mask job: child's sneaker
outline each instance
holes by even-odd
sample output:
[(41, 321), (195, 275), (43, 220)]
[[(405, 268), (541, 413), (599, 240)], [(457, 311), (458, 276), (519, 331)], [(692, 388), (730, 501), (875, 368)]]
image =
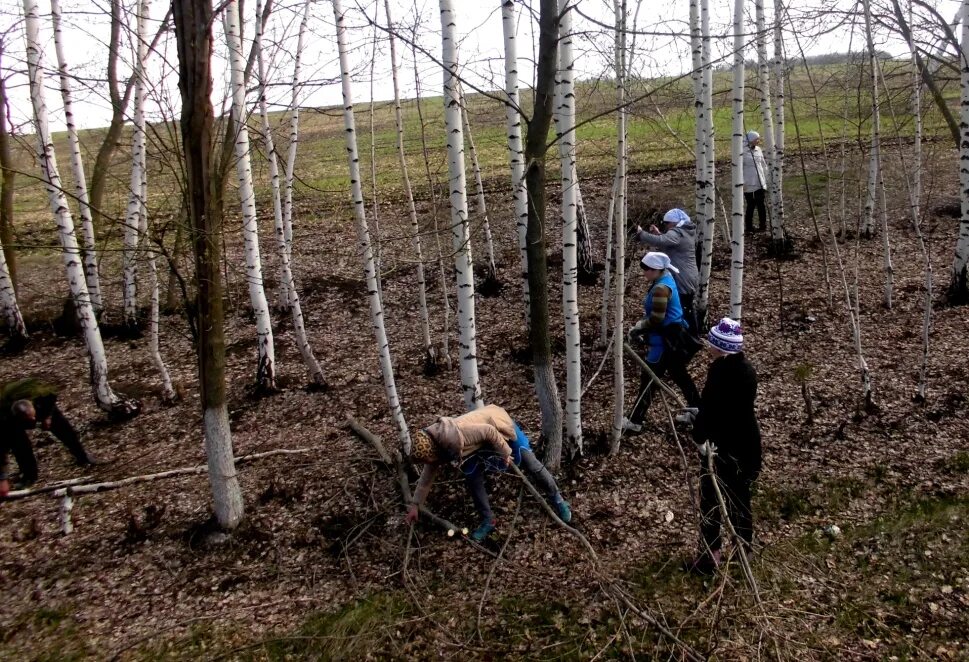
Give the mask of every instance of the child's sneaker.
[(572, 520), (572, 514), (570, 504), (559, 495), (558, 500), (555, 504), (555, 507), (557, 514), (561, 521), (567, 524)]
[(470, 535), (470, 537), (474, 542), (481, 543), (494, 531), (496, 530), (496, 520), (491, 520), (489, 521), (483, 521), (478, 528), (473, 531)]

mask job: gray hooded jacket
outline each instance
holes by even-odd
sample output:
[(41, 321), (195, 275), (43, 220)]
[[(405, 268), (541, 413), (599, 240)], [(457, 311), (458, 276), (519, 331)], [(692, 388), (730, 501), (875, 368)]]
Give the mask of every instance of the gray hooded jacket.
[(639, 242), (646, 244), (653, 249), (667, 254), (670, 259), (671, 264), (680, 270), (679, 274), (673, 273), (673, 277), (681, 295), (693, 296), (699, 285), (699, 276), (696, 261), (696, 226), (691, 220), (680, 227), (673, 227), (663, 234), (653, 235), (644, 230), (639, 231), (636, 237)]

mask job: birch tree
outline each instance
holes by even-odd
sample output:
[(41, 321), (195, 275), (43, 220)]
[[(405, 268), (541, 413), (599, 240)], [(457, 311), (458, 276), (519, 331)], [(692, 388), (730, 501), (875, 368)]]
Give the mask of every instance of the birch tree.
[[(261, 21), (256, 22), (255, 44), (257, 59), (257, 78), (258, 96), (262, 130), (269, 168), (273, 205), (274, 234), (280, 263), (281, 279), (286, 282), (280, 288), (288, 297), (287, 303), (292, 319), (294, 336), (305, 366), (310, 375), (311, 382), (318, 387), (326, 387), (326, 381), (321, 367), (314, 354), (306, 333), (301, 304), (291, 265), (291, 255), (286, 242), (284, 226), (278, 157), (269, 117), (266, 95), (266, 77), (265, 56), (262, 45), (264, 27)], [(262, 16), (262, 0), (256, 0), (256, 16)]]
[(90, 379), (95, 399), (99, 407), (113, 416), (120, 418), (130, 417), (138, 412), (138, 403), (120, 397), (112, 390), (108, 380), (108, 365), (102, 340), (87, 288), (72, 217), (59, 173), (48, 123), (48, 115), (44, 93), (44, 65), (41, 54), (39, 10), (37, 0), (23, 0), (29, 87), (38, 143), (37, 159), (41, 166), (42, 178), (58, 229), (67, 278), (78, 323), (82, 331), (89, 357)]
[(451, 218), (451, 229), (457, 285), (457, 303), (461, 383), (464, 400), (468, 409), (476, 409), (483, 405), (478, 373), (476, 338), (473, 265), (471, 250), (466, 191), (463, 130), (461, 115), (461, 103), (458, 79), (457, 45), (455, 39), (456, 25), (454, 11), (450, 0), (439, 0), (442, 29), (442, 46), (443, 80)]
[(613, 249), (615, 257), (615, 314), (613, 334), (614, 396), (613, 418), (610, 453), (615, 454), (619, 448), (623, 430), (625, 390), (623, 360), (624, 318), (626, 203), (626, 170), (627, 166), (626, 121), (627, 116), (625, 83), (626, 73), (626, 0), (614, 0), (615, 26), (615, 60), (617, 107), (617, 141), (618, 163), (616, 181), (615, 235), (613, 241)]
[(87, 184), (78, 135), (74, 119), (72, 92), (67, 61), (65, 56), (61, 23), (61, 12), (59, 0), (51, 0), (51, 15), (61, 94), (62, 98), (71, 159), (71, 165), (75, 194), (78, 205), (83, 243), (82, 257), (87, 287), (95, 314), (99, 314), (103, 308), (98, 269), (93, 219), (89, 201)]
[(581, 342), (579, 321), (578, 290), (577, 236), (578, 212), (575, 132), (574, 128), (575, 108), (575, 98), (573, 81), (574, 69), (571, 10), (568, 6), (569, 0), (561, 0), (559, 6), (560, 23), (559, 28), (559, 73), (556, 120), (559, 146), (562, 195), (561, 209), (563, 224), (563, 272), (562, 295), (564, 318), (567, 380), (566, 389), (565, 422), (568, 448), (582, 450), (581, 405)]
[(132, 165), (130, 176), (128, 201), (124, 227), (124, 243), (122, 255), (123, 267), (123, 315), (124, 325), (131, 330), (138, 328), (137, 292), (137, 253), (140, 240), (140, 232), (142, 224), (141, 213), (146, 203), (141, 198), (143, 181), (146, 175), (143, 167), (146, 142), (144, 107), (147, 96), (145, 76), (145, 67), (147, 56), (146, 25), (148, 9), (148, 0), (139, 0), (136, 12), (136, 56), (134, 66), (134, 109), (131, 157)]
[(485, 244), (485, 250), (488, 262), (484, 281), (497, 281), (497, 270), (495, 260), (495, 253), (488, 215), (480, 166), (473, 137), (469, 113), (463, 91), (461, 89), (461, 102), (462, 118), (472, 162), (472, 173), (475, 181), (476, 203), (476, 213), (482, 224)]
[(251, 304), (255, 318), (257, 337), (257, 359), (256, 382), (258, 387), (267, 390), (275, 390), (275, 369), (274, 342), (269, 308), (264, 289), (255, 201), (252, 179), (249, 138), (246, 117), (246, 89), (244, 80), (245, 58), (242, 48), (238, 0), (230, 0), (223, 15), (225, 33), (228, 44), (230, 66), (232, 98), (232, 125), (235, 131), (235, 155), (239, 194), (242, 211), (246, 277)]
[[(16, 253), (13, 246), (15, 240), (13, 231), (15, 182), (16, 176), (10, 144), (12, 140), (12, 127), (8, 128), (7, 119), (9, 112), (9, 103), (7, 91), (7, 77), (0, 66), (0, 244), (2, 244), (9, 277), (14, 288), (17, 282), (17, 268)], [(6, 35), (0, 34), (0, 60), (4, 54), (7, 44)]]
[[(958, 238), (952, 265), (949, 289), (949, 299), (954, 303), (966, 303), (969, 299), (969, 20), (964, 20), (962, 24), (960, 58), (961, 80), (960, 127), (961, 132), (960, 153), (960, 165), (961, 215)], [(969, 16), (969, 0), (964, 0), (962, 4), (962, 16)]]
[(511, 173), (511, 181), (519, 249), (521, 260), (521, 279), (527, 324), (530, 307), (527, 242), (528, 200), (524, 177), (525, 166), (521, 131), (522, 123), (518, 78), (518, 66), (516, 32), (516, 18), (514, 0), (500, 0), (501, 5), (504, 46), (506, 131), (508, 138), (508, 149)]
[(732, 169), (731, 252), (730, 293), (730, 303), (731, 317), (736, 320), (742, 320), (742, 301), (744, 258), (744, 184), (743, 161), (744, 137), (744, 96), (745, 80), (743, 18), (744, 0), (735, 0), (733, 22), (734, 37), (733, 44), (734, 53), (732, 103), (733, 110), (731, 164)]
[(401, 173), (401, 181), (407, 203), (416, 260), (416, 272), (418, 288), (418, 298), (423, 345), (425, 353), (425, 360), (429, 365), (434, 363), (427, 302), (425, 273), (420, 230), (415, 203), (410, 181), (404, 146), (404, 125), (401, 107), (395, 32), (390, 7), (390, 0), (384, 0), (385, 11), (390, 29), (388, 33), (390, 50), (392, 82), (394, 93), (394, 112), (396, 132), (396, 146)]
[(345, 17), (340, 0), (332, 0), (340, 62), (344, 113), (345, 136), (352, 198), (359, 247), (362, 256), (374, 335), (377, 344), (387, 400), (405, 454), (410, 452), (411, 440), (397, 393), (388, 339), (385, 328), (383, 307), (377, 281), (376, 265), (371, 244), (361, 181), (351, 86), (351, 74), (347, 49)]
[(700, 0), (701, 58), (702, 75), (701, 80), (701, 98), (705, 113), (703, 119), (703, 214), (701, 227), (699, 280), (696, 303), (698, 328), (705, 328), (707, 315), (709, 308), (709, 285), (712, 268), (713, 243), (716, 226), (715, 145), (715, 132), (713, 100), (713, 66), (711, 56), (711, 40), (709, 20), (709, 0)]
[(526, 166), (525, 179), (529, 199), (526, 236), (530, 301), (529, 341), (532, 353), (536, 393), (542, 417), (542, 435), (545, 441), (546, 464), (551, 469), (557, 468), (561, 455), (562, 433), (562, 413), (552, 364), (549, 326), (547, 262), (545, 229), (547, 225), (545, 192), (546, 182), (547, 137), (553, 113), (558, 33), (558, 0), (541, 0), (539, 20), (539, 44), (533, 112), (527, 127), (524, 156)]
[[(299, 28), (297, 40), (297, 48), (295, 53), (290, 106), (289, 111), (289, 140), (285, 168), (285, 183), (283, 205), (283, 214), (284, 236), (287, 252), (291, 254), (291, 249), (293, 233), (293, 193), (295, 177), (295, 163), (298, 145), (299, 127), (299, 94), (301, 87), (300, 81), (302, 54), (304, 47), (305, 34), (309, 18), (310, 0), (304, 0), (303, 14)], [(289, 300), (288, 284), (281, 278), (280, 297), (279, 305), (283, 308), (287, 308)]]
[(699, 0), (690, 0), (689, 9), (689, 20), (691, 47), (691, 78), (694, 94), (694, 117), (695, 121), (694, 148), (695, 157), (694, 218), (699, 234), (698, 238), (701, 244), (705, 227), (703, 220), (705, 216), (705, 200), (703, 179), (705, 170), (705, 143), (704, 139), (705, 129), (705, 111), (702, 87), (702, 34), (700, 22)]
[(758, 78), (764, 147), (768, 168), (767, 194), (769, 198), (771, 237), (773, 242), (778, 246), (782, 243), (783, 237), (776, 206), (778, 183), (774, 180), (776, 155), (774, 124), (772, 111), (771, 80), (771, 62), (768, 58), (767, 45), (767, 31), (764, 4), (764, 0), (755, 0), (756, 45), (758, 64)]
[(24, 343), (28, 337), (27, 331), (17, 300), (14, 285), (9, 272), (2, 242), (0, 242), (0, 315), (6, 324), (7, 332), (12, 342), (16, 345)]
[(783, 44), (783, 19), (784, 11), (783, 0), (774, 0), (774, 31), (773, 75), (772, 102), (774, 117), (774, 155), (771, 164), (772, 173), (771, 177), (774, 188), (771, 223), (772, 241), (784, 241), (784, 223), (785, 211), (783, 183), (784, 179), (785, 131), (785, 60)]
[(180, 125), (185, 164), (188, 211), (195, 261), (195, 275), (197, 287), (199, 340), (197, 346), (199, 361), (199, 379), (209, 480), (213, 498), (216, 519), (223, 529), (233, 529), (243, 520), (244, 503), (236, 472), (225, 393), (225, 355), (224, 322), (220, 265), (222, 210), (217, 187), (210, 186), (213, 123), (211, 66), (213, 13), (210, 0), (172, 0), (178, 60), (179, 85), (182, 101)]

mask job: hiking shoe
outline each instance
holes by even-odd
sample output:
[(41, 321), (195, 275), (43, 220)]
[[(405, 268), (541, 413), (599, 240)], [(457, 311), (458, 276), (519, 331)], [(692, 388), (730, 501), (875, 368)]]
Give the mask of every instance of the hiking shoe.
[(679, 423), (687, 425), (692, 425), (694, 422), (699, 409), (695, 407), (686, 407), (680, 413), (676, 415), (674, 420)]
[(477, 543), (482, 543), (492, 532), (496, 530), (496, 523), (493, 519), (492, 521), (485, 521), (481, 523), (481, 525), (470, 534), (470, 539)]
[(643, 428), (643, 423), (636, 423), (624, 417), (622, 424), (622, 432), (633, 435), (642, 433)]
[(567, 524), (572, 520), (572, 514), (570, 504), (559, 496), (559, 498), (555, 505), (556, 512), (561, 521)]
[(76, 465), (83, 467), (100, 466), (110, 464), (112, 460), (88, 452), (83, 460), (78, 460)]
[(689, 573), (702, 576), (709, 576), (715, 574), (721, 562), (721, 550), (714, 550), (709, 553), (703, 552), (684, 563), (684, 569)]

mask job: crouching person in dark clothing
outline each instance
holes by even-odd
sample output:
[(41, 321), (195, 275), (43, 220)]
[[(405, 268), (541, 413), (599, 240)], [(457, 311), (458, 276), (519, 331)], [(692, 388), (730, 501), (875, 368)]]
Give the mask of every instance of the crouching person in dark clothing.
[(470, 536), (477, 542), (482, 542), (496, 527), (496, 520), (491, 509), (485, 484), (486, 473), (506, 470), (512, 462), (521, 467), (526, 475), (547, 497), (564, 523), (571, 520), (570, 506), (562, 497), (552, 476), (535, 456), (530, 447), (528, 439), (517, 424), (504, 409), (493, 404), (467, 413), (458, 417), (442, 417), (434, 424), (413, 434), (412, 460), (425, 464), (416, 488), (413, 501), (408, 510), (406, 521), (413, 522), (417, 520), (419, 507), (424, 503), (434, 480), (445, 464), (452, 463), (460, 468), (476, 510), (481, 518), (481, 524)]
[(57, 406), (57, 388), (32, 377), (0, 385), (0, 497), (5, 497), (10, 490), (7, 472), (8, 454), (12, 453), (19, 467), (21, 484), (26, 487), (38, 479), (38, 466), (27, 431), (37, 427), (50, 432), (64, 444), (80, 467), (98, 463), (83, 447), (76, 431)]
[[(740, 324), (729, 318), (723, 318), (707, 335), (707, 347), (714, 357), (701, 396), (700, 405), (693, 422), (693, 436), (701, 455), (700, 500), (701, 518), (701, 550), (688, 566), (689, 570), (703, 574), (711, 574), (720, 563), (722, 540), (724, 534), (721, 509), (713, 481), (718, 480), (731, 523), (748, 552), (753, 538), (753, 523), (751, 503), (751, 488), (761, 469), (762, 461), (761, 437), (754, 408), (757, 389), (757, 374), (743, 352), (743, 338)], [(707, 454), (713, 450), (715, 475), (710, 475)]]

